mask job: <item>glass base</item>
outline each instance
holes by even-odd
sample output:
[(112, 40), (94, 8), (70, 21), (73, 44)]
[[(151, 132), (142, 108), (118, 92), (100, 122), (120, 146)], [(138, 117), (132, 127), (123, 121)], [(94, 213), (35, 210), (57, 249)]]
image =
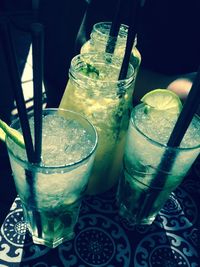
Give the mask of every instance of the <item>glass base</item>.
[(131, 214), (123, 204), (120, 204), (119, 209), (119, 213), (122, 217), (126, 219), (130, 225), (150, 225), (152, 224), (156, 217), (156, 215), (150, 216), (147, 218), (141, 218), (140, 219), (139, 214)]
[(55, 248), (59, 245), (74, 238), (75, 234), (76, 233), (72, 232), (58, 239), (53, 241), (47, 240), (41, 238), (35, 237), (37, 236), (32, 236), (33, 242), (35, 244), (44, 245), (50, 248)]

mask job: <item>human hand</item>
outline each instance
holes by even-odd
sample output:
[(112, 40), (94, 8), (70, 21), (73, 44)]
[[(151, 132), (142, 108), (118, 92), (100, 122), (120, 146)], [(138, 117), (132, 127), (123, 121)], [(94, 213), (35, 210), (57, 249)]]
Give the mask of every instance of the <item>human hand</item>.
[(180, 98), (183, 102), (185, 101), (190, 90), (192, 86), (193, 81), (195, 77), (196, 73), (190, 73), (176, 79), (170, 83), (166, 88), (176, 93)]

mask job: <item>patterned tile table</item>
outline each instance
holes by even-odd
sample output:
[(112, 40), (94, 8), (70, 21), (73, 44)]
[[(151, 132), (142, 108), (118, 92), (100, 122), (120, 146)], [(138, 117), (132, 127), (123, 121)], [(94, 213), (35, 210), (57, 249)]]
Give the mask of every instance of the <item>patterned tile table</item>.
[(0, 237), (0, 267), (13, 267), (17, 266), (24, 267), (60, 267), (65, 266), (86, 267), (90, 266), (97, 267), (179, 267), (196, 267), (200, 266), (200, 236), (199, 232), (200, 224), (200, 165), (197, 161), (188, 176), (184, 180), (180, 187), (176, 191), (172, 193), (169, 199), (151, 226), (133, 226), (128, 224), (124, 219), (119, 216), (115, 200), (115, 188), (99, 196), (86, 197), (83, 201), (79, 218), (76, 228), (76, 235), (74, 239), (59, 246), (55, 249), (50, 249), (44, 246), (38, 245), (34, 245), (26, 227), (21, 206), (20, 199), (16, 198), (1, 228)]

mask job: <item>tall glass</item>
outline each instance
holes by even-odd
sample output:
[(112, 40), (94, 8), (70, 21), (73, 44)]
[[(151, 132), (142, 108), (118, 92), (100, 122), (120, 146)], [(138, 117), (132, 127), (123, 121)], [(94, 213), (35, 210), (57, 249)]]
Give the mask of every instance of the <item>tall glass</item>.
[[(127, 136), (123, 164), (123, 169), (118, 188), (117, 199), (120, 214), (126, 218), (132, 224), (151, 224), (160, 210), (164, 205), (172, 191), (180, 184), (200, 152), (200, 119), (196, 116), (193, 120), (182, 142), (180, 147), (173, 148), (166, 145), (170, 133), (172, 129), (170, 115), (166, 115), (162, 112), (148, 115), (145, 106), (142, 104), (135, 107), (132, 112)], [(153, 120), (151, 116), (155, 117)], [(162, 129), (162, 127), (167, 127)]]
[[(81, 53), (96, 52), (105, 52), (108, 41), (109, 34), (111, 27), (111, 22), (99, 22), (95, 24), (94, 23), (92, 31), (90, 35), (90, 39), (83, 45), (81, 49)], [(114, 51), (114, 55), (121, 57), (122, 60), (124, 56), (128, 32), (128, 26), (123, 24), (121, 24), (118, 35), (116, 41), (116, 46)], [(137, 48), (137, 38), (136, 36), (135, 40), (131, 55), (130, 62), (133, 66), (135, 70), (135, 74), (136, 76), (141, 62), (141, 55), (138, 49)], [(110, 44), (111, 46), (114, 40), (111, 40)]]
[[(52, 248), (74, 237), (74, 229), (79, 213), (82, 197), (86, 189), (95, 154), (95, 150), (97, 145), (97, 134), (95, 129), (89, 121), (79, 114), (71, 111), (55, 109), (45, 109), (43, 113), (42, 148), (42, 159), (40, 164), (32, 164), (27, 161), (25, 150), (20, 147), (8, 137), (6, 141), (15, 183), (17, 191), (21, 200), (26, 222), (34, 243), (45, 245)], [(18, 119), (12, 123), (11, 127), (20, 130), (20, 124)], [(29, 113), (29, 120), (33, 132), (33, 116)]]
[(125, 136), (127, 131), (132, 104), (132, 96), (134, 77), (134, 71), (132, 65), (130, 64), (127, 78), (123, 80), (118, 80), (118, 77), (121, 65), (121, 59), (114, 57), (110, 54), (102, 53), (88, 53), (75, 56), (72, 60), (69, 72), (69, 80), (64, 94), (59, 107), (74, 110), (83, 114), (94, 124), (97, 130), (99, 139), (98, 146), (96, 153), (95, 160), (87, 191), (88, 194), (94, 194), (103, 192), (112, 187), (117, 182), (121, 167)]
[[(90, 35), (90, 39), (83, 45), (81, 49), (81, 53), (96, 52), (105, 52), (106, 50), (106, 46), (108, 42), (109, 33), (111, 28), (111, 22), (99, 22), (95, 24), (94, 23), (92, 31)], [(116, 43), (115, 49), (114, 51), (114, 55), (120, 57), (122, 61), (123, 60), (126, 44), (128, 32), (128, 26), (124, 24), (121, 24), (117, 38), (115, 37), (110, 39), (110, 41), (109, 45), (112, 46), (115, 41)], [(136, 78), (138, 73), (141, 62), (141, 55), (138, 49), (137, 48), (137, 38), (136, 36), (132, 51), (130, 59), (130, 62), (134, 68), (134, 74)], [(134, 85), (136, 83), (133, 83), (133, 87)]]

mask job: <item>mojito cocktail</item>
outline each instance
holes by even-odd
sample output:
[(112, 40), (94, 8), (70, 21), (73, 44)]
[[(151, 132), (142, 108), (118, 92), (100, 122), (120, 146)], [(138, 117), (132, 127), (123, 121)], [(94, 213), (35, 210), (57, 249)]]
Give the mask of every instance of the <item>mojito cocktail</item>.
[(83, 114), (93, 123), (97, 130), (99, 139), (98, 140), (98, 147), (96, 153), (94, 165), (89, 182), (87, 193), (92, 194), (103, 192), (110, 188), (117, 182), (121, 168), (125, 137), (127, 131), (132, 104), (132, 84), (134, 80), (134, 71), (132, 66), (130, 64), (127, 78), (123, 80), (118, 80), (118, 77), (121, 65), (121, 59), (114, 57), (110, 54), (100, 53), (88, 53), (84, 54), (81, 54), (73, 58), (69, 73), (69, 80), (64, 94), (59, 107), (74, 110)]
[[(117, 56), (123, 60), (125, 52), (126, 43), (128, 34), (128, 26), (124, 24), (120, 24), (119, 32), (117, 38), (115, 37), (110, 37), (110, 41), (107, 39), (109, 39), (109, 35), (111, 27), (111, 22), (99, 22), (95, 24), (94, 23), (92, 31), (90, 35), (90, 39), (81, 47), (81, 53), (96, 52), (105, 52), (106, 50), (106, 45), (108, 44), (108, 40), (111, 47), (115, 41), (116, 45), (114, 51), (114, 55)], [(141, 61), (141, 55), (138, 49), (137, 48), (137, 38), (136, 36), (134, 43), (132, 51), (130, 58), (130, 62), (132, 65), (134, 69), (134, 76), (137, 77), (137, 73), (138, 73)], [(133, 85), (134, 88), (134, 82), (132, 85)]]
[[(158, 111), (150, 108), (143, 104), (140, 104), (133, 109), (129, 126), (125, 149), (123, 164), (123, 170), (118, 189), (117, 199), (119, 207), (120, 214), (126, 218), (133, 224), (151, 224), (160, 210), (164, 205), (172, 191), (180, 184), (198, 155), (200, 151), (200, 120), (198, 116), (194, 117), (192, 122), (185, 135), (181, 143), (180, 147), (172, 148), (166, 145), (175, 123), (177, 119), (177, 115), (170, 111)], [(161, 165), (161, 159), (165, 164)]]
[[(93, 163), (97, 141), (97, 136), (95, 128), (81, 115), (71, 111), (54, 109), (46, 109), (43, 111), (42, 142), (42, 156), (40, 164), (30, 164), (27, 160), (25, 150), (20, 147), (9, 138), (7, 138), (6, 142), (8, 150), (16, 188), (22, 203), (25, 218), (29, 230), (32, 235), (34, 243), (41, 244), (51, 247), (54, 247), (74, 237), (74, 228), (78, 218), (81, 200), (87, 186), (90, 173)], [(20, 130), (19, 120), (16, 120), (11, 126), (16, 129)], [(33, 118), (30, 114), (29, 119), (32, 132), (33, 132)]]

